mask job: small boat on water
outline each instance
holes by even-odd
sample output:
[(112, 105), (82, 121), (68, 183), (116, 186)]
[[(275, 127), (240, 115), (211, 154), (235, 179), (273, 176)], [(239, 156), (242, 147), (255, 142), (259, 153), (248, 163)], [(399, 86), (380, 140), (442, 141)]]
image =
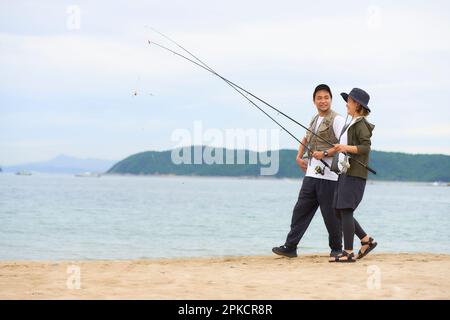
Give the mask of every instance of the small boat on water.
[(75, 177), (101, 177), (101, 174), (97, 173), (88, 172), (84, 172), (84, 173), (75, 174)]
[(450, 183), (446, 183), (441, 181), (436, 181), (432, 183), (432, 186), (450, 186)]
[(20, 171), (16, 172), (16, 175), (27, 176), (31, 176), (32, 174), (31, 172), (25, 171)]

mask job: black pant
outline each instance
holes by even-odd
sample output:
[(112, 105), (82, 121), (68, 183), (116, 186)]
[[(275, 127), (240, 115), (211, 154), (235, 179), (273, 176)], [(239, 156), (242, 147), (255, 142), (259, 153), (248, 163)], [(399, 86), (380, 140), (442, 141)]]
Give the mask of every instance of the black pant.
[(341, 224), (336, 216), (332, 205), (334, 192), (337, 185), (336, 181), (315, 178), (309, 177), (305, 177), (302, 184), (297, 203), (294, 208), (291, 223), (291, 228), (286, 240), (285, 245), (291, 247), (296, 247), (302, 238), (319, 206), (329, 235), (329, 245), (331, 249), (338, 250), (342, 249), (342, 233)]
[(353, 250), (354, 235), (356, 234), (359, 239), (363, 239), (367, 234), (362, 228), (356, 219), (354, 219), (353, 214), (354, 210), (349, 208), (350, 209), (337, 209), (337, 217), (341, 220), (342, 224), (342, 228), (344, 237), (344, 250)]

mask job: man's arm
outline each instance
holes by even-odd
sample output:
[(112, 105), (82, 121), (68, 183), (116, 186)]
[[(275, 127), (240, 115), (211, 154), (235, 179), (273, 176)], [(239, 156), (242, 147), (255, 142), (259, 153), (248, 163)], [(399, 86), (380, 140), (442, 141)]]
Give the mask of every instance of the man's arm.
[(299, 147), (299, 149), (296, 157), (296, 161), (302, 171), (306, 173), (307, 167), (307, 163), (306, 161), (302, 159), (305, 150), (304, 146), (307, 142), (307, 141), (306, 137), (304, 137)]
[[(315, 151), (312, 155), (315, 159), (319, 160), (323, 160), (321, 159), (325, 158), (325, 152), (323, 151)], [(332, 157), (336, 151), (335, 147), (333, 146), (326, 150), (328, 154), (327, 157)]]
[(305, 136), (302, 140), (300, 145), (299, 148), (297, 155), (297, 159), (300, 158), (300, 160), (303, 156), (305, 150), (304, 145), (306, 145), (307, 141), (306, 137)]

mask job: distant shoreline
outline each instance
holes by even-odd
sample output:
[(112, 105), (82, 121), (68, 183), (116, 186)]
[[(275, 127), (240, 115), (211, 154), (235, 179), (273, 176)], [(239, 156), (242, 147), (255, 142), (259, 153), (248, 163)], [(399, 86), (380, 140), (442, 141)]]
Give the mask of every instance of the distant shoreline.
[[(254, 180), (276, 181), (277, 180), (300, 181), (304, 179), (304, 177), (288, 177), (266, 176), (239, 176), (211, 175), (187, 175), (165, 174), (151, 174), (109, 173), (99, 173), (100, 176), (115, 177), (140, 177), (144, 178), (147, 177), (176, 178), (188, 178), (223, 179), (231, 179)], [(392, 180), (370, 179), (370, 175), (366, 183), (372, 184), (385, 183), (415, 183), (423, 185), (429, 185), (433, 186), (434, 183), (438, 183), (438, 186), (450, 186), (450, 181), (426, 181), (404, 180)], [(58, 173), (40, 172), (36, 172), (30, 171), (34, 175), (63, 176), (76, 176), (72, 173)], [(0, 174), (7, 175), (16, 175), (15, 173), (9, 172), (2, 172)]]
[[(250, 180), (292, 180), (296, 181), (303, 180), (304, 176), (296, 178), (297, 177), (288, 177), (266, 176), (238, 176), (206, 175), (187, 175), (165, 174), (134, 174), (106, 173), (102, 174), (102, 176), (113, 176), (136, 177), (178, 177), (201, 178), (230, 178)], [(371, 183), (387, 182), (400, 183), (411, 183), (428, 184), (432, 184), (435, 182), (439, 182), (443, 184), (449, 184), (450, 187), (450, 181), (421, 181), (407, 180), (409, 181), (401, 180), (384, 180), (378, 179), (374, 180), (369, 178), (366, 180)]]

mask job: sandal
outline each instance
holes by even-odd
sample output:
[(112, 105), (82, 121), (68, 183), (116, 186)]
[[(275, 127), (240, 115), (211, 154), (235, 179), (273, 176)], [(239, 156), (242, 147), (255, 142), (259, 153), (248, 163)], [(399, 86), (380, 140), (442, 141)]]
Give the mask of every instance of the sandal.
[(369, 246), (363, 253), (360, 249), (358, 253), (357, 259), (360, 259), (364, 257), (365, 256), (377, 246), (377, 242), (375, 242), (373, 238), (372, 239), (370, 236), (369, 241), (365, 242), (361, 241), (361, 245), (364, 246), (364, 245), (368, 245)]
[[(348, 252), (344, 251), (339, 255), (334, 257), (334, 260), (329, 260), (330, 264), (332, 262), (351, 263), (356, 262), (355, 258), (354, 260), (354, 255), (353, 251), (350, 255)], [(343, 257), (348, 257), (345, 259), (343, 259)]]

